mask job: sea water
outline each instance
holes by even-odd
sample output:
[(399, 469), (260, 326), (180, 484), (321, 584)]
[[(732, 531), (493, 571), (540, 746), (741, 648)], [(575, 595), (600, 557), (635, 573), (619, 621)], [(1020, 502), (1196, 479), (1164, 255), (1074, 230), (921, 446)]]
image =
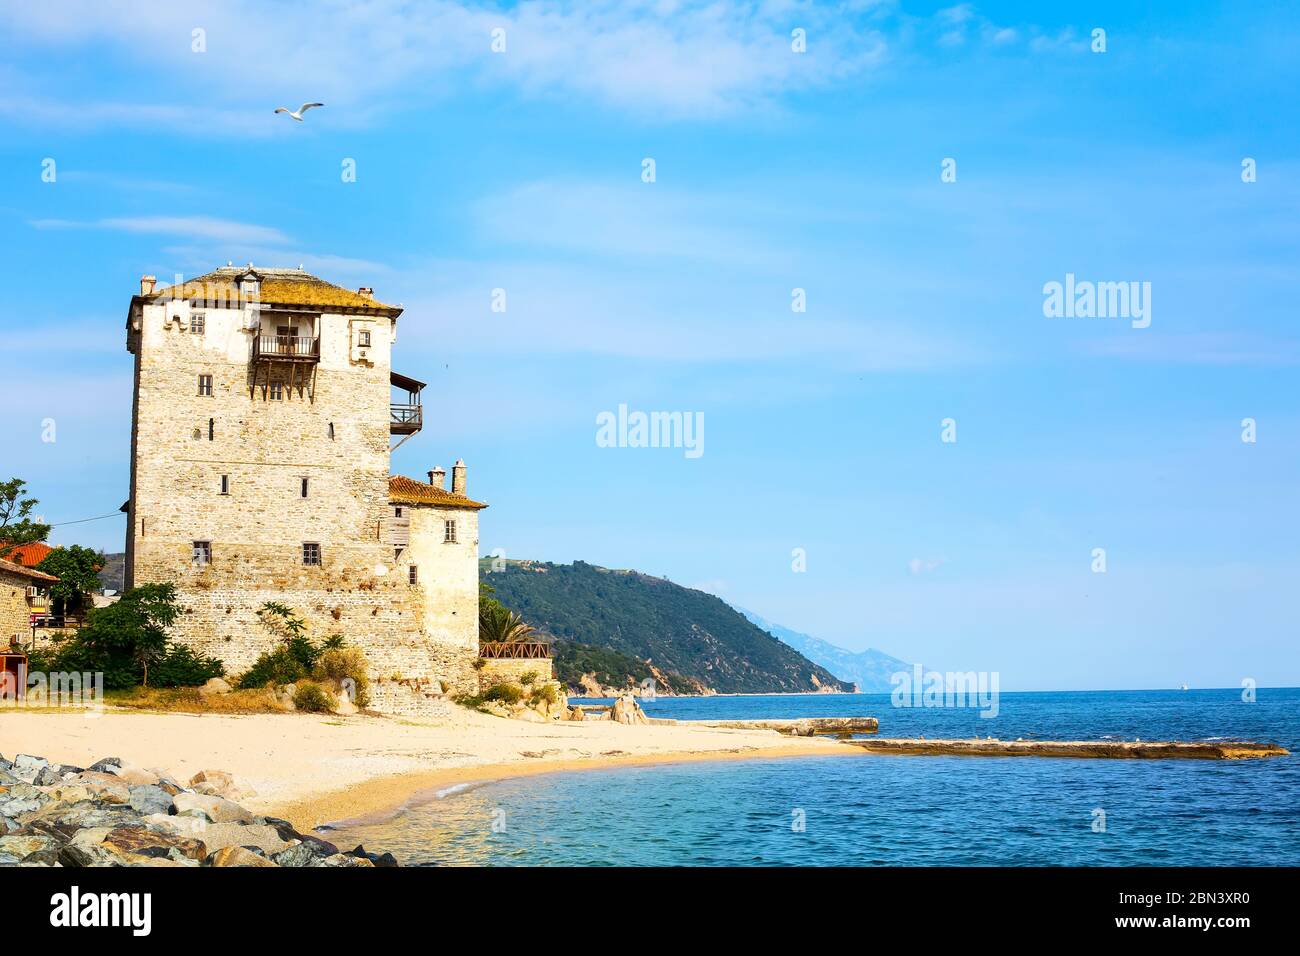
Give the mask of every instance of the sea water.
[(818, 716), (877, 716), (882, 736), (983, 737), (1038, 739), (1199, 740), (1234, 738), (1277, 742), (1292, 751), (1291, 756), (1241, 761), (855, 755), (673, 764), (548, 774), (496, 781), (430, 794), (387, 820), (323, 834), (347, 850), (358, 844), (393, 852), (406, 865), (1209, 865), (1264, 866), (1300, 863), (1300, 689), (1260, 689), (1254, 702), (1243, 701), (1241, 690), (1002, 693), (995, 719), (982, 719), (974, 708), (894, 707), (889, 695), (789, 695), (660, 699), (643, 704), (651, 716), (700, 719)]

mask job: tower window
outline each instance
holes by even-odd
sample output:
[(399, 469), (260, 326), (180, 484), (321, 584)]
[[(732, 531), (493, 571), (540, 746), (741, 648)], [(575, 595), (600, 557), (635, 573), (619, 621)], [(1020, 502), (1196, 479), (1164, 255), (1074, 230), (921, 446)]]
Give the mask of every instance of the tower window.
[(403, 514), (403, 510), (402, 506), (395, 506), (395, 517), (401, 518)]
[(418, 584), (418, 566), (414, 565), (410, 565), (408, 569), (408, 583), (412, 585)]
[(205, 313), (201, 312), (193, 312), (190, 316), (190, 332), (193, 334), (203, 334), (205, 330)]
[(369, 330), (360, 330), (358, 334), (358, 345), (361, 347), (370, 347), (371, 343), (371, 334)]
[(307, 498), (309, 489), (309, 479), (306, 477), (302, 477), (300, 485), (300, 497)]
[(269, 394), (270, 400), (274, 400), (278, 401), (283, 400), (283, 383), (278, 381), (274, 381), (270, 383), (269, 390)]
[(444, 543), (457, 543), (456, 523), (455, 520), (444, 520)]
[(220, 480), (220, 494), (225, 495), (229, 494), (230, 483), (228, 474), (222, 474)]
[(196, 566), (206, 566), (211, 564), (211, 541), (192, 541), (193, 549), (193, 564)]
[(205, 375), (198, 375), (198, 395), (211, 397), (213, 393), (212, 378), (211, 374)]
[(319, 543), (309, 543), (303, 543), (303, 564), (306, 566), (321, 566), (321, 549)]
[(213, 442), (215, 431), (215, 423), (214, 419), (210, 418), (208, 422), (208, 440)]

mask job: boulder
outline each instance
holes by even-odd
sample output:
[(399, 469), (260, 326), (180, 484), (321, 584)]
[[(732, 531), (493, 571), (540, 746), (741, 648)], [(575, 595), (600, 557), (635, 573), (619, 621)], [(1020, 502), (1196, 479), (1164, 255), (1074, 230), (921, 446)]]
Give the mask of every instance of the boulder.
[(15, 759), (11, 771), (14, 776), (27, 783), (33, 783), (42, 770), (48, 766), (48, 761), (43, 758), (22, 754), (18, 754)]
[(576, 706), (568, 707), (567, 719), (571, 721), (581, 721), (585, 720), (585, 711), (583, 711), (581, 707)]
[(126, 765), (109, 770), (121, 780), (131, 786), (156, 785), (159, 781), (158, 775), (154, 772), (137, 767)]
[(214, 823), (243, 822), (252, 821), (254, 815), (237, 804), (219, 796), (184, 792), (173, 796), (172, 801), (178, 815), (200, 815)]
[(344, 692), (340, 691), (335, 695), (334, 713), (340, 715), (353, 715), (357, 713), (358, 709), (349, 696)]
[(130, 799), (129, 785), (117, 777), (114, 773), (90, 769), (73, 776), (67, 783), (84, 787), (92, 799), (107, 803), (126, 804)]
[(281, 838), (273, 827), (258, 824), (218, 823), (208, 825), (199, 837), (207, 846), (209, 852), (231, 846), (254, 847), (268, 855), (279, 853), (289, 848), (290, 844)]
[(340, 853), (316, 860), (311, 866), (324, 867), (373, 867), (374, 865), (370, 860), (363, 857), (358, 857), (348, 854)]
[(204, 816), (185, 816), (171, 815), (164, 811), (145, 815), (141, 819), (143, 825), (162, 832), (183, 836), (203, 838), (203, 835), (209, 827), (214, 826)]
[(630, 694), (625, 694), (615, 700), (611, 708), (610, 715), (611, 719), (619, 723), (627, 725), (642, 725), (647, 722), (645, 714), (636, 698)]
[(145, 785), (130, 787), (130, 795), (129, 804), (133, 810), (143, 815), (154, 814), (168, 814), (173, 804), (173, 796), (158, 785)]
[(210, 679), (198, 689), (199, 696), (206, 698), (211, 696), (229, 694), (232, 690), (231, 685), (220, 677), (215, 677)]
[(100, 759), (90, 766), (88, 770), (100, 772), (108, 772), (115, 768), (119, 768), (122, 763), (121, 759), (117, 757), (108, 757)]
[(169, 858), (173, 849), (181, 856), (196, 860), (203, 860), (208, 854), (208, 849), (203, 841), (164, 833), (141, 826), (117, 828), (109, 832), (100, 843), (117, 853), (156, 858)]
[(207, 865), (215, 867), (276, 867), (275, 863), (241, 846), (228, 846), (213, 853), (207, 860)]
[(20, 860), (40, 851), (54, 850), (57, 855), (58, 848), (65, 842), (47, 834), (32, 831), (0, 836), (0, 854), (12, 855)]

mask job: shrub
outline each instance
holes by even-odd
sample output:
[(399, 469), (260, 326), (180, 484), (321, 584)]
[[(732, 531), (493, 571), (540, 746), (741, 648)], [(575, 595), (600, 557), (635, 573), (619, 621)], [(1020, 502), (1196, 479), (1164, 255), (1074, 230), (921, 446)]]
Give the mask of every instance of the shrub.
[(486, 666), (486, 660), (482, 658), (475, 658), (473, 662), (472, 661), (472, 666), (476, 671), (481, 670)]
[(151, 682), (155, 687), (170, 688), (202, 685), (212, 678), (224, 676), (226, 671), (223, 662), (217, 659), (198, 655), (188, 647), (183, 645), (172, 645), (164, 656), (156, 661), (150, 672)]
[(531, 696), (531, 701), (534, 705), (543, 701), (549, 704), (555, 704), (559, 698), (555, 684), (551, 683), (546, 683), (534, 687)]
[(526, 687), (532, 685), (537, 679), (539, 675), (537, 671), (528, 671), (521, 675), (520, 679), (520, 683)]
[(289, 684), (310, 676), (314, 671), (323, 653), (305, 636), (294, 633), (287, 637), (280, 646), (263, 653), (249, 670), (238, 679), (238, 687), (246, 689), (261, 687), (271, 684)]
[(299, 710), (311, 713), (331, 713), (334, 708), (335, 702), (332, 694), (320, 685), (309, 681), (303, 681), (296, 686), (293, 696), (295, 707)]
[(368, 665), (364, 655), (360, 649), (336, 646), (322, 652), (313, 673), (318, 679), (334, 681), (346, 687), (350, 680), (352, 691), (352, 702), (359, 707), (365, 707), (369, 702), (368, 690), (369, 686)]
[(481, 700), (486, 701), (497, 701), (507, 704), (514, 704), (520, 702), (524, 695), (522, 689), (515, 685), (498, 683), (491, 686), (481, 694)]

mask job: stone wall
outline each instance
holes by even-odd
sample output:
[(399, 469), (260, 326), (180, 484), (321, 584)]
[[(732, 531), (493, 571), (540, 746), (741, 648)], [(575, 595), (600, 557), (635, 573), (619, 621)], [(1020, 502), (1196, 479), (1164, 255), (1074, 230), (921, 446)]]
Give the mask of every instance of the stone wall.
[(539, 684), (551, 681), (553, 676), (552, 660), (548, 659), (485, 659), (484, 665), (478, 672), (479, 691), (484, 690), (495, 684), (502, 683), (521, 684), (520, 678), (526, 673), (533, 672), (538, 675), (533, 684)]
[(13, 636), (20, 635), (24, 644), (29, 643), (31, 638), (30, 617), (30, 609), (26, 597), (26, 588), (34, 583), (30, 578), (0, 567), (0, 646), (7, 648)]

